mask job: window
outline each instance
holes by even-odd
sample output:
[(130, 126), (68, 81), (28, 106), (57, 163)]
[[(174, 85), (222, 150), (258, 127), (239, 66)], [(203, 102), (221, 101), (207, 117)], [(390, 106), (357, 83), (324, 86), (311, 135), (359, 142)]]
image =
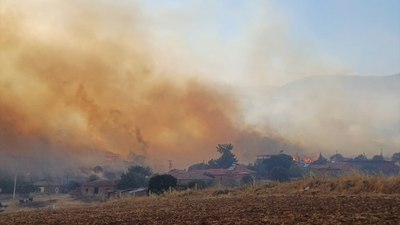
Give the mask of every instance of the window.
[(94, 189), (94, 194), (98, 194), (99, 193), (99, 189), (100, 188), (96, 187)]

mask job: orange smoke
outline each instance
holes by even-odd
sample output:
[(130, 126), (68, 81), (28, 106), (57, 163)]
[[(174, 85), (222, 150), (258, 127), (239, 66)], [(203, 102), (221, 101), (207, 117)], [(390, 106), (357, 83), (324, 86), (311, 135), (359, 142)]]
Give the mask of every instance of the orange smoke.
[[(143, 155), (160, 163), (167, 159), (174, 159), (174, 164), (179, 166), (208, 159), (215, 154), (215, 144), (228, 142), (239, 143), (238, 151), (252, 151), (240, 144), (262, 140), (271, 141), (254, 132), (247, 131), (241, 124), (236, 101), (226, 91), (218, 90), (198, 80), (184, 79), (177, 79), (176, 75), (161, 71), (153, 65), (154, 57), (146, 49), (146, 36), (136, 30), (132, 21), (124, 25), (133, 29), (129, 32), (120, 28), (125, 23), (124, 16), (117, 15), (111, 9), (105, 13), (85, 4), (74, 17), (67, 17), (52, 30), (42, 29), (30, 21), (24, 10), (14, 12), (5, 6), (0, 13), (0, 50), (0, 131), (1, 153), (3, 157), (11, 155), (15, 158), (36, 156), (38, 161), (52, 156), (65, 161), (69, 156), (80, 162), (98, 162), (95, 152), (110, 152), (126, 156), (132, 153)], [(116, 28), (109, 27), (105, 31), (102, 26), (105, 22), (119, 24)]]

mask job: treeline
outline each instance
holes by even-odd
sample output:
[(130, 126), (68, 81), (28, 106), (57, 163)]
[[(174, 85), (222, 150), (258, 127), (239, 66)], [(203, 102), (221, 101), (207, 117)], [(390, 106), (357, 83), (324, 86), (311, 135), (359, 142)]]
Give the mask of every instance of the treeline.
[[(8, 194), (12, 194), (14, 189), (15, 177), (8, 173), (3, 171), (0, 171), (0, 187), (1, 191), (0, 193)], [(33, 192), (38, 191), (36, 187), (34, 186), (32, 181), (31, 181), (25, 176), (19, 175), (18, 177), (17, 175), (16, 186), (16, 192), (24, 194)]]

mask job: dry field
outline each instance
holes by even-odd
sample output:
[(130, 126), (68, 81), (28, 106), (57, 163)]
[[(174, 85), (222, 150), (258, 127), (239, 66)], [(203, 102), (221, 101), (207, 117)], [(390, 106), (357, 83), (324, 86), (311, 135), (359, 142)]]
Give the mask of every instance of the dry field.
[[(315, 184), (312, 187), (308, 186), (304, 189), (300, 188), (299, 182), (291, 184), (267, 186), (235, 190), (230, 192), (216, 191), (188, 191), (170, 194), (160, 197), (130, 198), (115, 200), (84, 207), (60, 208), (35, 211), (0, 214), (0, 224), (72, 224), (76, 225), (81, 224), (400, 224), (400, 196), (395, 188), (398, 184), (399, 178), (390, 181), (393, 186), (389, 188), (376, 181), (376, 187), (363, 188), (354, 186), (357, 182), (350, 184), (344, 180), (340, 180), (330, 183), (326, 181), (300, 181), (306, 185)], [(372, 181), (366, 182), (360, 181), (358, 185), (372, 185)], [(349, 191), (339, 188), (340, 192), (333, 190), (338, 187), (347, 187)], [(394, 190), (394, 193), (381, 193), (386, 190)], [(289, 194), (288, 190), (292, 190)]]

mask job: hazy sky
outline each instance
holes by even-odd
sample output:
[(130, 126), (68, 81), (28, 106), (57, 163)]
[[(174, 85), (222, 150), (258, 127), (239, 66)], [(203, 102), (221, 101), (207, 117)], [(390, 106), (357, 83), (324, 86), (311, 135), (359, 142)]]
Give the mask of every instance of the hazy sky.
[[(181, 38), (191, 49), (191, 55), (198, 55), (197, 62), (203, 60), (221, 67), (214, 70), (219, 77), (221, 73), (230, 73), (229, 79), (243, 80), (243, 75), (249, 72), (249, 67), (258, 67), (251, 64), (246, 64), (246, 54), (254, 56), (254, 47), (261, 62), (266, 61), (273, 61), (267, 69), (263, 68), (256, 70), (260, 74), (273, 74), (282, 78), (267, 79), (271, 85), (281, 84), (308, 75), (318, 75), (329, 69), (331, 74), (386, 75), (400, 72), (400, 0), (355, 0), (347, 1), (343, 0), (327, 1), (309, 0), (295, 1), (291, 0), (255, 1), (243, 1), (237, 0), (221, 1), (141, 1), (143, 13), (155, 21), (155, 30), (164, 29), (163, 37), (170, 35)], [(323, 66), (317, 69), (308, 67), (291, 66), (296, 57), (305, 58), (310, 62)], [(259, 52), (258, 47), (263, 39), (272, 45)], [(288, 75), (284, 73), (297, 73), (301, 76)], [(286, 56), (291, 53), (295, 54), (288, 60)], [(206, 48), (210, 42), (214, 43), (213, 47)], [(273, 48), (281, 44), (286, 47)], [(296, 62), (300, 65), (307, 64), (303, 62)], [(271, 40), (276, 35), (278, 40)]]

